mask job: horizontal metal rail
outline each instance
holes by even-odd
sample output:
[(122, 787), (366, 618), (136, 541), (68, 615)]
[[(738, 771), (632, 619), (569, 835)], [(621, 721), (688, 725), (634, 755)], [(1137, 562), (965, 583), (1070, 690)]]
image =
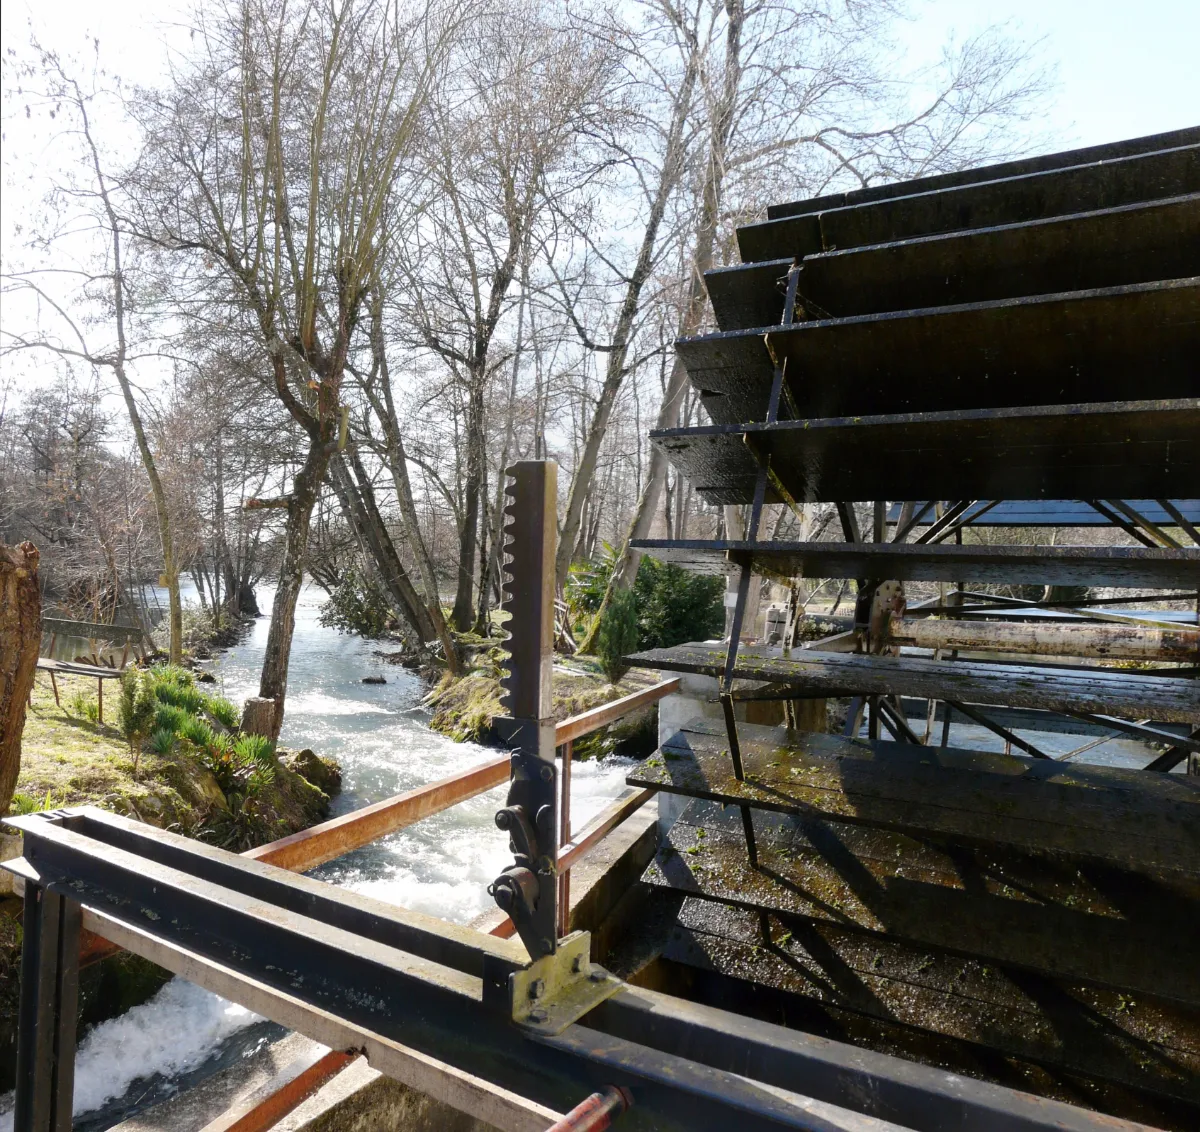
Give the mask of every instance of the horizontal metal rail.
[(813, 1110), (807, 1096), (924, 1132), (960, 1132), (964, 1128), (1087, 1129), (1122, 1127), (1110, 1118), (640, 989), (624, 987), (584, 1019), (560, 1029), (514, 1024), (507, 1003), (495, 994), (519, 949), (488, 937), (100, 811), (85, 808), (11, 820), (25, 835), (25, 858), (11, 864), (33, 886), (84, 906), (84, 922), (158, 964), (333, 1048), (364, 1050), (371, 1064), (402, 1082), (503, 1129), (542, 1131), (589, 1093), (610, 1084), (630, 1090), (636, 1103), (625, 1118), (629, 1128), (669, 1132), (735, 1125), (744, 1132), (788, 1127), (826, 1132), (837, 1126)]
[(555, 745), (560, 746), (610, 725), (627, 715), (656, 702), (679, 689), (681, 680), (674, 678), (656, 684), (648, 688), (602, 705), (556, 724), (555, 733)]

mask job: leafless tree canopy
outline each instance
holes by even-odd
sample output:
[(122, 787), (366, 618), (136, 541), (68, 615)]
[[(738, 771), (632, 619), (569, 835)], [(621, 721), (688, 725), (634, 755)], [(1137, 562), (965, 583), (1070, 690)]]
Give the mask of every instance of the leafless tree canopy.
[[(98, 59), (63, 59), (36, 46), (4, 62), (8, 111), (26, 112), (67, 154), (41, 213), (5, 253), (3, 349), (13, 372), (43, 375), (37, 391), (5, 390), (0, 538), (40, 542), (44, 585), (79, 614), (107, 618), (143, 581), (189, 575), (215, 617), (252, 611), (258, 581), (274, 586), (274, 616), (261, 694), (283, 700), (296, 598), (305, 574), (329, 589), (365, 576), (403, 630), (456, 666), (458, 633), (489, 633), (499, 585), (503, 468), (516, 459), (549, 456), (561, 463), (559, 584), (573, 563), (665, 526), (673, 535), (714, 533), (723, 522), (651, 455), (643, 436), (654, 425), (695, 422), (703, 413), (673, 362), (672, 340), (707, 328), (703, 271), (735, 259), (734, 227), (763, 215), (767, 203), (956, 168), (1027, 151), (1049, 86), (1032, 49), (999, 28), (945, 47), (936, 65), (914, 74), (895, 44), (903, 0), (640, 0), (626, 5), (502, 4), (492, 0), (215, 0), (196, 8), (187, 45), (158, 89), (125, 90), (104, 74)], [(628, 585), (636, 562), (619, 553), (612, 585)], [(826, 520), (811, 516), (808, 534), (818, 538)]]

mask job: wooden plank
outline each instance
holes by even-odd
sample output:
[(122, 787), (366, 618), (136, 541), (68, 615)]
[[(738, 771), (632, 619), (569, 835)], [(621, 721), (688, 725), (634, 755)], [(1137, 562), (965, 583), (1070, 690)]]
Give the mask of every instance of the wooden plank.
[(741, 803), (809, 818), (859, 824), (965, 843), (1103, 862), (1161, 877), (1200, 878), (1200, 787), (1180, 775), (1155, 775), (1107, 767), (1067, 764), (1021, 756), (950, 750), (879, 741), (873, 744), (836, 736), (741, 725), (739, 735), (745, 778), (735, 779), (725, 733), (719, 725), (697, 720), (671, 738), (656, 755), (628, 774), (627, 783), (724, 803)]
[[(824, 653), (796, 649), (787, 659), (779, 649), (746, 646), (740, 649), (734, 676), (739, 678), (784, 683), (802, 690), (836, 695), (893, 694), (986, 705), (991, 704), (1188, 723), (1200, 723), (1200, 683), (1192, 679), (1151, 676), (1101, 668), (1073, 669), (901, 657)], [(632, 654), (629, 662), (641, 667), (718, 676), (724, 672), (725, 650), (696, 643)]]
[(145, 635), (141, 627), (80, 621), (58, 618), (42, 617), (42, 628), (44, 633), (52, 633), (63, 636), (71, 636), (89, 639), (102, 639), (115, 642), (143, 640)]
[[(1091, 290), (1016, 292), (1018, 296), (951, 306), (913, 303), (882, 314), (857, 314), (833, 309), (830, 316), (780, 327), (740, 330), (681, 340), (676, 349), (714, 422), (724, 424), (765, 420), (775, 363), (787, 358), (784, 416), (814, 418), (1195, 396), (1200, 383), (1200, 286), (1198, 257), (1191, 277)], [(907, 277), (899, 275), (896, 286), (907, 286)]]
[(1172, 628), (1106, 622), (1098, 624), (970, 621), (939, 619), (900, 618), (892, 616), (884, 630), (887, 643), (924, 649), (1001, 651), (1050, 656), (1148, 660), (1200, 663), (1200, 630), (1183, 626)]
[(674, 562), (698, 573), (728, 574), (732, 562), (750, 561), (757, 572), (783, 577), (834, 578), (878, 577), (909, 580), (1014, 584), (1091, 585), (1158, 588), (1189, 588), (1200, 584), (1200, 550), (1188, 548), (1180, 551), (1134, 547), (916, 544), (765, 541), (639, 539), (631, 545), (660, 560)]
[(666, 696), (678, 690), (679, 680), (666, 680), (644, 690), (636, 692), (572, 717), (557, 724), (555, 730), (555, 745), (559, 746), (606, 727), (627, 715), (657, 702)]
[[(804, 258), (797, 293), (797, 319), (821, 319), (1001, 300), (1020, 296), (1124, 286), (1193, 276), (1200, 267), (1200, 195), (1191, 195), (1017, 224), (920, 237), (883, 244), (818, 253)], [(782, 265), (785, 278), (789, 260), (772, 260), (765, 263), (718, 269), (706, 274), (706, 286), (721, 331), (779, 325), (783, 299), (778, 276)]]
[(1171, 401), (1110, 403), (782, 421), (776, 424), (719, 425), (651, 431), (651, 439), (710, 504), (748, 504), (753, 500), (760, 463), (769, 460), (773, 476), (765, 501), (786, 502), (776, 485), (797, 502), (936, 497), (951, 482), (964, 498), (1159, 498), (1200, 495), (1200, 397)]
[[(1200, 1008), (1200, 987), (1186, 965), (1171, 961), (1172, 944), (1200, 915), (1200, 885), (1186, 881), (1167, 881), (1050, 854), (972, 847), (913, 835), (753, 810), (759, 866), (749, 866), (739, 811), (695, 801), (673, 825), (646, 880), (704, 899), (803, 918), (806, 924), (833, 926), (922, 948), (960, 953), (1061, 979), (1078, 980)], [(1200, 1014), (1196, 1015), (1191, 1045), (1200, 1056)]]
[(359, 1055), (330, 1050), (314, 1062), (302, 1058), (287, 1066), (251, 1098), (234, 1106), (204, 1126), (199, 1132), (267, 1132), (320, 1088), (355, 1061)]
[(1093, 146), (1074, 149), (911, 179), (873, 185), (868, 187), (768, 206), (767, 214), (769, 219), (800, 215), (984, 182), (989, 182), (1162, 151), (1200, 143), (1200, 127), (1193, 127)]
[(119, 678), (123, 675), (123, 670), (114, 669), (104, 666), (62, 661), (56, 661), (45, 658), (40, 658), (37, 662), (37, 668), (44, 671), (68, 675), (80, 675), (100, 680)]
[(246, 852), (244, 856), (296, 872), (304, 872), (372, 842), (508, 781), (510, 761), (506, 755), (468, 770), (357, 810)]
[(833, 248), (857, 247), (958, 230), (1012, 224), (1181, 195), (1200, 189), (1200, 146), (1193, 144), (1156, 152), (929, 191), (773, 219), (740, 227), (736, 233), (743, 263), (807, 255)]
[(665, 958), (804, 997), (831, 1010), (844, 1011), (981, 1046), (1005, 1056), (1017, 1057), (1194, 1103), (1200, 1100), (1200, 1013), (1140, 995), (1131, 1010), (1128, 995), (1068, 980), (1047, 978), (951, 953), (911, 948), (893, 941), (837, 928), (689, 900), (681, 908), (679, 930), (663, 952)]

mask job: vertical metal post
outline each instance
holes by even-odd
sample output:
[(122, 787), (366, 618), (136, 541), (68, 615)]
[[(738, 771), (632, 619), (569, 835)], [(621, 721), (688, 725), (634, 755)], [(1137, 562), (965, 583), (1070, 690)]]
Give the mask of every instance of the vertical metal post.
[(25, 895), (14, 1122), (14, 1132), (70, 1132), (72, 1124), (74, 1069), (78, 1007), (79, 971), (78, 961), (81, 914), (80, 904), (32, 883), (26, 885)]
[(509, 914), (533, 960), (557, 951), (558, 790), (551, 691), (554, 623), (557, 467), (552, 461), (522, 461), (505, 470), (512, 480), (506, 490), (509, 500), (505, 510), (505, 575), (502, 609), (508, 613), (508, 674), (502, 681), (502, 703), (509, 715), (495, 719), (496, 729), (512, 752), (509, 793), (505, 807), (496, 814), (496, 826), (508, 832), (515, 861), (488, 889), (500, 907)]
[[(559, 847), (561, 848), (570, 842), (572, 836), (570, 807), (571, 777), (573, 754), (573, 740), (569, 740), (562, 746), (560, 800), (560, 824)], [(565, 870), (559, 874), (558, 903), (558, 936), (565, 936), (570, 931), (570, 870)]]
[[(719, 692), (735, 778), (740, 781), (745, 778), (736, 723), (735, 706), (732, 696), (735, 671), (746, 607), (753, 574), (753, 557), (747, 557), (741, 564), (736, 598), (725, 665)], [(769, 455), (764, 458), (752, 446), (751, 450), (759, 464), (751, 510), (744, 538), (751, 543), (757, 540), (765, 498), (769, 467)], [(766, 417), (766, 424), (776, 423), (783, 394), (786, 363), (785, 358), (775, 364)], [(789, 272), (781, 325), (789, 325), (794, 319), (800, 267), (794, 263)], [(747, 806), (739, 806), (751, 866), (757, 866), (757, 851), (751, 809)]]

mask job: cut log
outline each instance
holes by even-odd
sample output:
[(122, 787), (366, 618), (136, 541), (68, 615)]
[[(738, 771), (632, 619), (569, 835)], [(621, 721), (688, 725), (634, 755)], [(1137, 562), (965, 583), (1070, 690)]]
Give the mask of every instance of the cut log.
[(1136, 624), (1065, 624), (1048, 621), (1011, 623), (980, 621), (921, 619), (892, 617), (887, 643), (928, 649), (1014, 652), (1035, 655), (1189, 662), (1200, 662), (1200, 630), (1191, 627), (1159, 628)]
[(245, 702), (240, 728), (241, 733), (259, 735), (275, 738), (275, 717), (278, 703), (272, 698), (250, 697)]
[(32, 690), (41, 638), (41, 607), (38, 577), (39, 552), (33, 544), (25, 542), (14, 548), (0, 544), (0, 816), (8, 812), (20, 768), (21, 739), (25, 721), (27, 702)]

